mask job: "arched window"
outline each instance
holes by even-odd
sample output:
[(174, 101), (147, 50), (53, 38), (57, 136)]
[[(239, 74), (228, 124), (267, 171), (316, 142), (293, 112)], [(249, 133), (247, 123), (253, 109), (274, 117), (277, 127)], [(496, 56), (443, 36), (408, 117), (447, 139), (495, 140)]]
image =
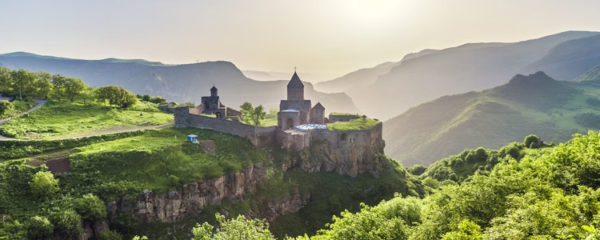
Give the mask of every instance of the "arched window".
[(286, 124), (287, 124), (286, 126), (286, 130), (292, 128), (293, 126), (293, 119), (289, 118), (288, 117)]
[(221, 112), (217, 112), (215, 113), (216, 117), (216, 118), (221, 119), (222, 117), (222, 113)]

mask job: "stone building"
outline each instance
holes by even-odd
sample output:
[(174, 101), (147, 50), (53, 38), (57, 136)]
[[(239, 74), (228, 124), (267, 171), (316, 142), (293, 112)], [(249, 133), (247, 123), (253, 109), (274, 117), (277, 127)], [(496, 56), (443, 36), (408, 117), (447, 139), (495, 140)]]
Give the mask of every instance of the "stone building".
[(287, 130), (299, 125), (308, 124), (324, 124), (324, 116), (325, 108), (318, 102), (313, 108), (310, 100), (304, 99), (304, 85), (295, 71), (287, 86), (287, 99), (280, 102), (280, 111), (278, 114), (278, 127), (282, 130)]
[(210, 90), (210, 96), (203, 96), (201, 99), (201, 104), (198, 106), (196, 108), (199, 113), (211, 115), (214, 114), (216, 118), (221, 119), (225, 119), (229, 117), (241, 117), (241, 113), (231, 108), (227, 107), (221, 103), (218, 94), (218, 90), (214, 85)]

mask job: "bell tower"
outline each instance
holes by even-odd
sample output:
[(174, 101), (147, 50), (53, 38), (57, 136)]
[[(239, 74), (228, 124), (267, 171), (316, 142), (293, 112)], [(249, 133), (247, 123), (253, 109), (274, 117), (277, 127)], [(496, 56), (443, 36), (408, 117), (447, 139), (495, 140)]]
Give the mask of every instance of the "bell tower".
[(291, 100), (293, 101), (295, 100), (300, 101), (304, 100), (304, 86), (302, 82), (296, 72), (295, 71), (292, 77), (287, 86), (287, 100)]

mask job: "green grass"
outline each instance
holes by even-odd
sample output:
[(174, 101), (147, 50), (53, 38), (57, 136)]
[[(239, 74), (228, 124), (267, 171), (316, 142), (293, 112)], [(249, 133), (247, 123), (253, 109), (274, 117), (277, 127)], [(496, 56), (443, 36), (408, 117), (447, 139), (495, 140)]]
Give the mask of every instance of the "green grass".
[[(237, 172), (261, 160), (267, 167), (271, 158), (266, 150), (255, 148), (247, 139), (209, 130), (165, 128), (161, 129), (114, 134), (75, 140), (6, 141), (1, 143), (3, 154), (5, 149), (20, 152), (0, 162), (0, 215), (13, 219), (24, 221), (35, 215), (45, 216), (56, 209), (67, 209), (72, 207), (73, 199), (88, 193), (96, 194), (106, 201), (111, 201), (122, 198), (133, 199), (146, 189), (159, 193), (180, 189), (183, 184), (219, 177), (229, 173)], [(70, 161), (70, 170), (68, 174), (58, 176), (61, 190), (49, 202), (38, 199), (32, 194), (29, 185), (33, 175), (45, 167), (30, 166), (31, 161), (42, 162), (51, 159), (61, 159), (67, 157)], [(189, 134), (197, 134), (199, 140), (214, 140), (216, 147), (215, 153), (206, 153), (200, 145), (187, 142), (185, 137)], [(245, 202), (233, 203), (223, 206), (231, 211), (247, 211), (248, 206)], [(214, 212), (207, 207), (205, 217), (214, 218)], [(130, 221), (126, 227), (136, 229), (142, 226), (136, 226)], [(182, 234), (190, 233), (187, 227)]]
[(359, 114), (353, 113), (343, 113), (337, 112), (333, 112), (329, 114), (332, 116), (359, 116)]
[[(91, 173), (94, 177), (94, 183), (126, 181), (140, 191), (146, 189), (161, 192), (173, 189), (186, 183), (219, 177), (229, 173), (238, 172), (254, 163), (268, 160), (265, 152), (252, 146), (249, 141), (244, 138), (220, 133), (210, 130), (165, 128), (157, 130), (147, 130), (142, 135), (123, 138), (112, 141), (100, 142), (76, 148), (78, 153), (70, 155), (72, 171), (69, 177), (78, 178), (82, 177), (87, 178)], [(198, 134), (198, 140), (214, 140), (217, 147), (215, 153), (205, 153), (199, 145), (187, 142), (185, 137), (189, 134)]]
[(0, 114), (0, 120), (15, 116), (35, 106), (37, 104), (33, 101), (31, 100), (16, 100), (11, 103), (14, 105), (14, 109), (12, 111), (8, 111), (2, 114)]
[(327, 124), (328, 129), (333, 131), (340, 130), (342, 131), (347, 130), (362, 130), (369, 129), (375, 127), (378, 123), (379, 125), (380, 121), (374, 119), (368, 118), (357, 118), (359, 119), (354, 119), (346, 122), (340, 121), (333, 123), (331, 123)]
[(278, 121), (277, 114), (267, 113), (264, 119), (262, 120), (261, 121), (260, 126), (265, 127), (273, 126), (277, 126), (278, 125)]
[(0, 126), (0, 134), (17, 138), (32, 139), (53, 139), (71, 137), (80, 137), (89, 135), (106, 133), (134, 127), (158, 125), (165, 124), (173, 121), (173, 115), (159, 111), (156, 104), (147, 102), (140, 102), (129, 109), (122, 110), (104, 106), (97, 104), (84, 104), (80, 102), (73, 103), (67, 102), (49, 102), (37, 110), (27, 115), (20, 118), (11, 120)]

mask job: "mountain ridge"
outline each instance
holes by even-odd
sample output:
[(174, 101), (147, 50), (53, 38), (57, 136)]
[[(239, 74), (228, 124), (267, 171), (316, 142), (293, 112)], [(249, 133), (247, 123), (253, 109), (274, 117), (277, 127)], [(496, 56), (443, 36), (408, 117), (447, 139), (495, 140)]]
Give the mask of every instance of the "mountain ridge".
[[(279, 100), (285, 98), (285, 87), (286, 81), (258, 81), (245, 77), (244, 73), (231, 62), (225, 61), (217, 61), (172, 65), (135, 59), (117, 59), (85, 60), (38, 55), (24, 52), (17, 52), (0, 55), (0, 65), (13, 69), (24, 69), (54, 73), (58, 73), (83, 79), (91, 86), (116, 85), (121, 85), (136, 93), (162, 96), (170, 100), (181, 102), (191, 101), (199, 104), (201, 96), (209, 95), (208, 89), (214, 85), (218, 87), (223, 103), (234, 108), (240, 105), (245, 101), (250, 101), (254, 104), (262, 104), (269, 108), (278, 106)], [(306, 96), (316, 102), (320, 102), (325, 106), (327, 111), (358, 112), (351, 98), (342, 93), (322, 93), (315, 90), (310, 83), (306, 83)]]
[(594, 123), (595, 116), (600, 116), (598, 96), (600, 96), (600, 86), (576, 82), (558, 81), (541, 72), (528, 75), (515, 75), (507, 84), (477, 92), (473, 91), (464, 94), (448, 95), (412, 108), (400, 115), (384, 122), (384, 138), (386, 142), (386, 153), (408, 166), (419, 164), (428, 165), (443, 157), (460, 153), (465, 149), (481, 147), (490, 148), (498, 148), (512, 141), (519, 141), (529, 134), (539, 135), (545, 142), (561, 142), (570, 138), (573, 133), (584, 133), (589, 129), (600, 129), (600, 124)]
[[(418, 104), (435, 99), (441, 96), (451, 94), (458, 94), (475, 90), (482, 90), (503, 84), (514, 75), (520, 73), (530, 73), (546, 69), (545, 65), (529, 68), (532, 64), (546, 56), (552, 49), (561, 43), (582, 38), (598, 36), (599, 32), (576, 31), (568, 31), (533, 39), (509, 43), (492, 42), (488, 43), (469, 43), (449, 48), (429, 52), (396, 62), (394, 66), (383, 74), (376, 74), (377, 69), (371, 68), (372, 75), (369, 80), (372, 84), (347, 88), (355, 81), (347, 74), (332, 81), (316, 84), (317, 88), (326, 84), (337, 84), (341, 90), (345, 88), (348, 95), (353, 98), (358, 108), (368, 115), (388, 119), (399, 114)], [(584, 70), (577, 70), (577, 75), (582, 74)], [(600, 64), (600, 59), (595, 65)], [(584, 56), (576, 56), (582, 59)], [(557, 75), (553, 72), (551, 76)]]

